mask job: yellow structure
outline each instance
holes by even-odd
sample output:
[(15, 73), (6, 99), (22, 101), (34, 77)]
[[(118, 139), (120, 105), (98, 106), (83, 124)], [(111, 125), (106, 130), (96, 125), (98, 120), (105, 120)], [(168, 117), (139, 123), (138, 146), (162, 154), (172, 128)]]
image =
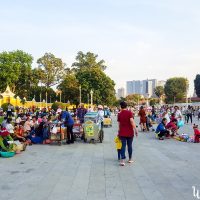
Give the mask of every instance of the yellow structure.
[[(52, 106), (52, 103), (46, 103), (44, 99), (42, 102), (36, 102), (34, 98), (32, 101), (26, 101), (26, 98), (24, 98), (24, 102), (26, 103), (22, 104), (22, 102), (19, 96), (18, 95), (15, 99), (15, 95), (11, 90), (9, 86), (8, 85), (5, 91), (6, 92), (1, 93), (0, 96), (0, 108), (1, 106), (1, 105), (5, 103), (9, 103), (13, 105), (13, 106), (17, 106), (26, 108), (37, 107), (41, 108), (50, 107)], [(74, 107), (73, 106), (75, 107), (75, 105), (70, 105), (67, 103), (63, 103), (63, 107), (69, 107), (70, 109)]]

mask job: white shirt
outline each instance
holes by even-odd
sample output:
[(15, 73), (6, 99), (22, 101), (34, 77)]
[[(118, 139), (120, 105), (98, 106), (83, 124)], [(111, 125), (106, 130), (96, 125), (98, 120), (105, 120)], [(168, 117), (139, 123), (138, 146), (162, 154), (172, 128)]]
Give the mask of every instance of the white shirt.
[(182, 118), (182, 115), (180, 110), (177, 110), (175, 113), (175, 117), (176, 119), (181, 118)]
[(103, 122), (104, 118), (104, 111), (103, 110), (99, 110), (98, 113), (98, 120), (101, 122)]
[(10, 134), (14, 133), (14, 128), (12, 124), (6, 124), (6, 127), (5, 127)]

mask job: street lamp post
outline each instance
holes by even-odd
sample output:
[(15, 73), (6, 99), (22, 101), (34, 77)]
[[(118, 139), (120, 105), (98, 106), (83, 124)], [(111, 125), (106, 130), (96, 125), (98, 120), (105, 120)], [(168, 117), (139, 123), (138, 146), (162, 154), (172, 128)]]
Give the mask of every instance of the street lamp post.
[(48, 98), (47, 89), (46, 91), (46, 110), (47, 108), (47, 96)]
[(40, 80), (40, 111), (42, 108), (42, 82)]
[(81, 88), (82, 89), (80, 84), (79, 88), (79, 92), (80, 104), (82, 103), (82, 96), (81, 98), (82, 94)]
[(91, 107), (93, 107), (93, 90), (90, 91), (91, 99)]
[(60, 91), (60, 103), (62, 99), (62, 95), (61, 97), (62, 94), (62, 91)]
[(89, 107), (89, 94), (87, 94), (88, 104), (88, 109)]
[(42, 95), (40, 91), (40, 111), (42, 107)]

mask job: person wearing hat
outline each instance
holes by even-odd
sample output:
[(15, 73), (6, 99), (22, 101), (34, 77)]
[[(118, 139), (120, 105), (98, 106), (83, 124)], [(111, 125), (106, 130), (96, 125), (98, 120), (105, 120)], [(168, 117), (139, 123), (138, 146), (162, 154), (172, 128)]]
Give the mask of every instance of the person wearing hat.
[(103, 129), (103, 125), (104, 115), (103, 106), (102, 105), (98, 105), (98, 120), (101, 124), (101, 129)]

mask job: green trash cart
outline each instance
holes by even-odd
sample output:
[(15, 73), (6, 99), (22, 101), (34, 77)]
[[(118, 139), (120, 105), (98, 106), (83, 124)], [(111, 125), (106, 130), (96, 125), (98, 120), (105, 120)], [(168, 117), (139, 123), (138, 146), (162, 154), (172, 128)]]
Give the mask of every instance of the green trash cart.
[(104, 138), (104, 133), (103, 129), (102, 124), (99, 120), (98, 117), (98, 113), (96, 112), (88, 112), (84, 117), (84, 126), (83, 124), (84, 130), (84, 142), (91, 141), (96, 141), (102, 143)]

